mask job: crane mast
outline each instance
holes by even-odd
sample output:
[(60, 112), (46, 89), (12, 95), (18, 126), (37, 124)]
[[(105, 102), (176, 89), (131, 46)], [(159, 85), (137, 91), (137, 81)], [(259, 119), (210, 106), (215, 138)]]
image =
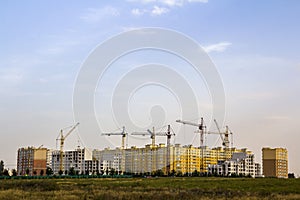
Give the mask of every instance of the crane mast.
[(153, 148), (154, 148), (156, 144), (155, 143), (155, 134), (156, 136), (155, 130), (155, 126), (154, 128), (153, 126), (152, 131), (149, 129), (147, 129), (147, 132), (134, 132), (130, 134), (133, 135), (140, 135), (144, 136), (146, 135), (150, 135), (151, 140), (151, 144)]
[(166, 171), (167, 169), (167, 175), (171, 174), (170, 173), (170, 146), (171, 134), (171, 130), (170, 125), (168, 125), (167, 136), (167, 166)]
[(63, 171), (63, 156), (64, 152), (63, 151), (65, 139), (72, 133), (79, 124), (78, 122), (77, 124), (76, 124), (73, 126), (72, 127), (64, 136), (63, 133), (63, 129), (60, 130), (60, 140), (59, 138), (60, 142), (60, 171)]
[(130, 135), (141, 135), (145, 136), (146, 135), (150, 135), (150, 137), (152, 141), (151, 149), (153, 154), (152, 159), (152, 171), (156, 171), (156, 153), (154, 152), (156, 148), (155, 139), (156, 136), (167, 136), (167, 149), (166, 162), (167, 160), (166, 167), (166, 173), (170, 173), (170, 150), (171, 136), (176, 134), (172, 134), (171, 131), (171, 127), (169, 124), (168, 127), (167, 132), (155, 132), (155, 128), (153, 127), (152, 131), (148, 129), (147, 132), (134, 132)]
[(126, 137), (128, 133), (125, 130), (125, 126), (122, 127), (122, 132), (118, 133), (112, 133), (114, 132), (106, 133), (102, 133), (102, 135), (108, 135), (106, 136), (116, 135), (120, 135), (122, 136), (121, 151), (122, 155), (121, 166), (121, 170), (123, 174), (125, 171), (125, 143)]
[(195, 123), (187, 121), (180, 120), (176, 120), (176, 122), (181, 123), (185, 125), (185, 124), (198, 127), (200, 135), (200, 147), (202, 147), (204, 143), (204, 130), (206, 127), (204, 125), (204, 121), (202, 117), (200, 123), (200, 124)]
[(185, 124), (198, 127), (200, 135), (200, 144), (201, 154), (200, 171), (201, 173), (204, 172), (204, 135), (206, 126), (204, 126), (204, 121), (202, 116), (199, 124), (187, 121), (180, 120), (176, 120), (176, 122), (181, 123), (185, 125)]
[(152, 147), (155, 147), (155, 129), (153, 126), (152, 133), (149, 129), (147, 130), (151, 135), (150, 137), (152, 142)]
[[(219, 133), (222, 140), (222, 145), (223, 145), (225, 149), (229, 149), (229, 142), (230, 144), (229, 139), (229, 129), (227, 125), (225, 128), (225, 132), (221, 132), (220, 128), (215, 118), (214, 121), (218, 130), (218, 134)], [(214, 133), (212, 132), (207, 132), (210, 133)], [(223, 137), (224, 134), (224, 139)]]
[(167, 163), (165, 164), (167, 164), (166, 169), (166, 174), (170, 174), (170, 160), (171, 156), (170, 155), (171, 141), (171, 137), (176, 135), (173, 133), (171, 133), (171, 127), (172, 126), (168, 125), (167, 132), (165, 132), (157, 133), (156, 136), (167, 136), (167, 152), (166, 159)]

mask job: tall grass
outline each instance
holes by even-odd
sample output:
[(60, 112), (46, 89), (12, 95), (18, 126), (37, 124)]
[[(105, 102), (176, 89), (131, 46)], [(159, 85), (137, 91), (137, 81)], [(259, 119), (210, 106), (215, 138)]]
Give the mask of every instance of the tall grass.
[(262, 179), (238, 178), (234, 179), (230, 178), (193, 178), (186, 177), (184, 178), (135, 178), (117, 179), (113, 178), (107, 179), (52, 179), (14, 180), (0, 180), (0, 199), (136, 199), (150, 200), (163, 199), (245, 199), (300, 199), (300, 179)]

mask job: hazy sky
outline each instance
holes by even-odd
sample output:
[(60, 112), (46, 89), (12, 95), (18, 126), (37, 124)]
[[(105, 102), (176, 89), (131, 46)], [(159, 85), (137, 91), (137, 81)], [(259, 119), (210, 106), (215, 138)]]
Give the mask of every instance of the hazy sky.
[[(300, 2), (296, 0), (267, 0), (263, 1), (217, 0), (168, 0), (80, 1), (27, 1), (0, 1), (0, 124), (1, 128), (0, 151), (0, 160), (4, 160), (8, 168), (15, 168), (17, 148), (27, 146), (38, 146), (43, 145), (50, 148), (56, 148), (56, 140), (59, 130), (74, 123), (72, 103), (74, 84), (83, 62), (94, 49), (104, 41), (121, 32), (143, 27), (158, 27), (170, 29), (183, 33), (196, 41), (206, 50), (219, 72), (223, 82), (226, 98), (226, 115), (225, 122), (234, 133), (234, 146), (240, 148), (247, 147), (255, 153), (256, 161), (261, 162), (261, 149), (266, 146), (287, 148), (289, 153), (289, 171), (300, 175), (299, 143), (300, 139), (299, 123), (300, 119), (300, 38)], [(116, 117), (111, 115), (110, 98), (118, 82), (129, 76), (130, 68), (145, 63), (157, 63), (173, 66), (192, 87), (199, 104), (200, 116), (207, 118), (207, 123), (211, 123), (211, 100), (203, 79), (195, 74), (188, 64), (169, 54), (149, 50), (142, 52), (135, 52), (113, 63), (100, 80), (95, 91), (95, 113), (104, 131), (113, 131), (120, 128), (121, 124), (115, 123)], [(134, 94), (128, 101), (128, 111), (133, 121), (142, 129), (154, 124), (158, 126), (170, 124), (177, 130), (179, 125), (174, 122), (180, 115), (179, 103), (172, 91), (154, 84), (138, 88)], [(100, 144), (103, 137), (100, 133), (83, 133), (76, 130), (66, 142), (66, 149), (74, 149), (78, 144), (77, 139), (81, 138), (81, 145), (93, 148), (102, 148), (111, 144)], [(196, 129), (192, 127), (185, 127), (183, 133), (177, 133), (176, 143), (199, 145), (199, 139), (190, 137)], [(149, 138), (129, 138), (129, 145), (143, 145), (150, 142)], [(216, 137), (207, 136), (207, 145), (213, 146), (219, 145)], [(119, 146), (121, 137), (110, 139), (112, 144)], [(160, 138), (158, 142), (165, 142), (165, 138)], [(184, 120), (197, 121), (192, 117)], [(151, 119), (153, 113), (159, 117)]]

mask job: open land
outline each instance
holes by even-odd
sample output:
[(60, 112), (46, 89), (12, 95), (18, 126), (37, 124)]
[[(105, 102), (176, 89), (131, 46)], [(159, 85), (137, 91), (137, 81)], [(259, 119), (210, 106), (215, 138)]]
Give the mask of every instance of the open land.
[(145, 200), (149, 199), (153, 200), (162, 199), (241, 199), (300, 199), (300, 179), (292, 179), (260, 178), (256, 179), (250, 178), (223, 178), (201, 177), (161, 177), (159, 178), (62, 178), (40, 179), (12, 179), (0, 180), (0, 199), (92, 199), (141, 199)]

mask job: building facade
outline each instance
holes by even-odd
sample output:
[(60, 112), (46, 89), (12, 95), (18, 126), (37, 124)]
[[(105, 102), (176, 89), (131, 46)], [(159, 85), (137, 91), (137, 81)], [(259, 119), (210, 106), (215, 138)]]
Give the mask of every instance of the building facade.
[(288, 178), (288, 153), (287, 149), (283, 148), (269, 148), (267, 147), (262, 149), (262, 157), (263, 171), (263, 175), (266, 177)]
[(46, 148), (24, 147), (26, 148), (19, 148), (17, 154), (17, 171), (18, 175), (31, 175), (29, 176), (36, 175), (45, 175), (46, 173), (48, 149)]
[(102, 174), (107, 174), (112, 170), (114, 170), (116, 173), (121, 174), (125, 171), (125, 160), (123, 159), (124, 157), (125, 150), (118, 148), (114, 149), (106, 148), (103, 150), (96, 150), (98, 149), (93, 150), (92, 155), (93, 159), (99, 161), (99, 166), (98, 171)]
[[(79, 148), (73, 151), (65, 151), (63, 155), (63, 161), (62, 159), (63, 165), (63, 174), (68, 174), (69, 171), (72, 167), (76, 173), (79, 174), (84, 174), (93, 172), (98, 170), (99, 168), (99, 162), (95, 160), (92, 159), (92, 152), (89, 150), (85, 148), (81, 149)], [(54, 174), (59, 174), (60, 168), (60, 151), (57, 150), (52, 152), (52, 169)]]
[(191, 145), (183, 146), (178, 144), (168, 147), (163, 144), (157, 145), (147, 145), (141, 148), (133, 147), (123, 150), (118, 148), (116, 149), (93, 150), (93, 159), (100, 161), (100, 171), (104, 172), (109, 171), (112, 169), (119, 173), (127, 172), (128, 173), (139, 174), (143, 173), (151, 174), (160, 169), (164, 174), (175, 173), (180, 173), (190, 175), (196, 171), (202, 173), (214, 173), (216, 172), (221, 175), (239, 174), (248, 175), (248, 174), (254, 177), (260, 174), (256, 169), (260, 169), (258, 164), (254, 162), (254, 156), (252, 152), (245, 149), (230, 148), (226, 149), (220, 147), (211, 149), (207, 147), (195, 147)]
[[(165, 144), (151, 145), (150, 144), (140, 148), (133, 146), (127, 149), (122, 149), (118, 148), (114, 149), (106, 148), (103, 150), (98, 150), (96, 149), (91, 152), (86, 149), (78, 149), (74, 151), (65, 151), (63, 157), (63, 165), (65, 175), (69, 169), (72, 168), (78, 173), (91, 174), (108, 174), (112, 172), (116, 174), (132, 173), (133, 174), (151, 174), (155, 173), (159, 170), (166, 175), (172, 173), (191, 175), (196, 172), (201, 173), (222, 175), (223, 176), (229, 176), (233, 174), (256, 177), (261, 176), (259, 164), (254, 162), (254, 154), (246, 149), (229, 148), (225, 149), (220, 147), (216, 148), (201, 147), (195, 147), (191, 145), (182, 146), (179, 144), (167, 146)], [(52, 168), (55, 174), (59, 174), (60, 160), (59, 151), (52, 151)]]
[(261, 168), (259, 163), (255, 163), (254, 160), (254, 154), (250, 151), (245, 150), (247, 149), (243, 149), (243, 152), (235, 152), (233, 153), (231, 158), (227, 160), (219, 160), (218, 163), (219, 164), (209, 165), (208, 168), (209, 173), (214, 175), (221, 176), (246, 176), (257, 177), (261, 177)]

